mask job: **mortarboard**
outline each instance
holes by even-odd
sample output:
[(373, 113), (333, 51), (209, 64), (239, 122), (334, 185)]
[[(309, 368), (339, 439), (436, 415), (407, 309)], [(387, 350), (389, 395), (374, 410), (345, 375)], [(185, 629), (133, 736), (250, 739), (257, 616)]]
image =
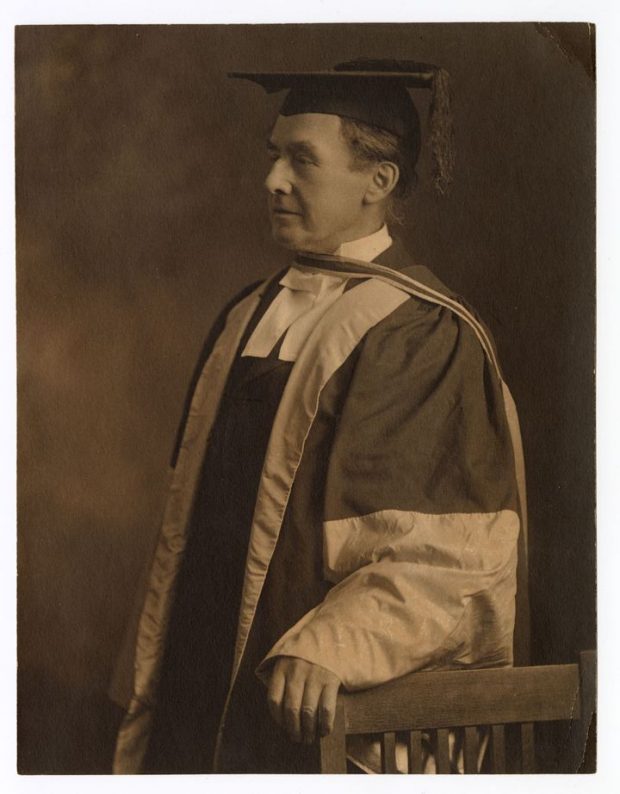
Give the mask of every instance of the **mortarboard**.
[(420, 134), (418, 113), (407, 89), (418, 88), (430, 89), (432, 93), (429, 113), (431, 144), (434, 162), (434, 183), (439, 193), (446, 193), (452, 180), (452, 171), (454, 162), (453, 131), (449, 91), (449, 76), (445, 70), (432, 64), (388, 59), (360, 59), (339, 64), (329, 70), (301, 72), (231, 72), (229, 77), (247, 79), (259, 84), (269, 93), (287, 90), (287, 95), (280, 110), (281, 115), (293, 115), (299, 113), (329, 113), (354, 119), (386, 130), (401, 138), (412, 139), (416, 160), (419, 149)]

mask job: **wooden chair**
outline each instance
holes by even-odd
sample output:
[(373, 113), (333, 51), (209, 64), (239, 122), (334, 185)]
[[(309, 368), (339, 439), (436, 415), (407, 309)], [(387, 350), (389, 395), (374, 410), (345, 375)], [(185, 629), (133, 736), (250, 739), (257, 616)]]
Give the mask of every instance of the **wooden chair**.
[[(463, 760), (465, 774), (479, 772), (479, 726), (489, 726), (490, 741), (485, 754), (485, 771), (500, 773), (511, 771), (527, 773), (536, 771), (535, 724), (562, 720), (571, 721), (572, 771), (578, 771), (596, 702), (596, 652), (588, 651), (580, 654), (579, 664), (415, 673), (372, 689), (339, 695), (334, 732), (320, 740), (322, 773), (347, 773), (345, 737), (352, 734), (380, 734), (382, 772), (396, 773), (396, 740), (405, 737), (407, 743), (408, 773), (423, 772), (422, 742), (424, 732), (432, 736), (437, 773), (452, 772), (449, 745), (450, 730), (463, 732)], [(507, 735), (515, 733), (519, 736), (520, 763), (516, 768), (511, 762), (513, 744), (506, 742)]]

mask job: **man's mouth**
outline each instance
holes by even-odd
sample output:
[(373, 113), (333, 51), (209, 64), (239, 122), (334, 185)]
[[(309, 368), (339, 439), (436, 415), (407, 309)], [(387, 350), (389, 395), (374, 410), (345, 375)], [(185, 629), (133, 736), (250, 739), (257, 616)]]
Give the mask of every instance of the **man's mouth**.
[(276, 215), (300, 215), (300, 213), (292, 210), (279, 207), (272, 207), (271, 212)]

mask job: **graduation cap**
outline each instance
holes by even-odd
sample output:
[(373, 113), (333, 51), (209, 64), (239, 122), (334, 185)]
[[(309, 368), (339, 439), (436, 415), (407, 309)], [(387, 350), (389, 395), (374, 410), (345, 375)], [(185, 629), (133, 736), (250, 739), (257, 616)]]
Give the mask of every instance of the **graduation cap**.
[(418, 114), (408, 89), (423, 88), (432, 91), (429, 113), (431, 144), (434, 162), (434, 181), (436, 189), (442, 194), (446, 193), (452, 180), (454, 160), (453, 131), (449, 91), (449, 75), (445, 70), (432, 64), (390, 59), (361, 59), (338, 64), (329, 70), (301, 72), (231, 72), (229, 77), (247, 79), (259, 84), (269, 93), (288, 90), (280, 111), (281, 116), (305, 113), (328, 113), (350, 118), (388, 131), (400, 138), (408, 141), (414, 168), (420, 148), (420, 126)]

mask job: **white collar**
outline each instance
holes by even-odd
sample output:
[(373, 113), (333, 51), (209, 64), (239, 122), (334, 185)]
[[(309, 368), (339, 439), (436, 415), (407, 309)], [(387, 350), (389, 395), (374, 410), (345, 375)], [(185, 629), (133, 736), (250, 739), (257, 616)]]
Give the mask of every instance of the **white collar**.
[(377, 232), (359, 239), (342, 243), (334, 254), (344, 257), (369, 262), (373, 261), (378, 255), (391, 246), (393, 240), (390, 236), (386, 225), (384, 224)]

